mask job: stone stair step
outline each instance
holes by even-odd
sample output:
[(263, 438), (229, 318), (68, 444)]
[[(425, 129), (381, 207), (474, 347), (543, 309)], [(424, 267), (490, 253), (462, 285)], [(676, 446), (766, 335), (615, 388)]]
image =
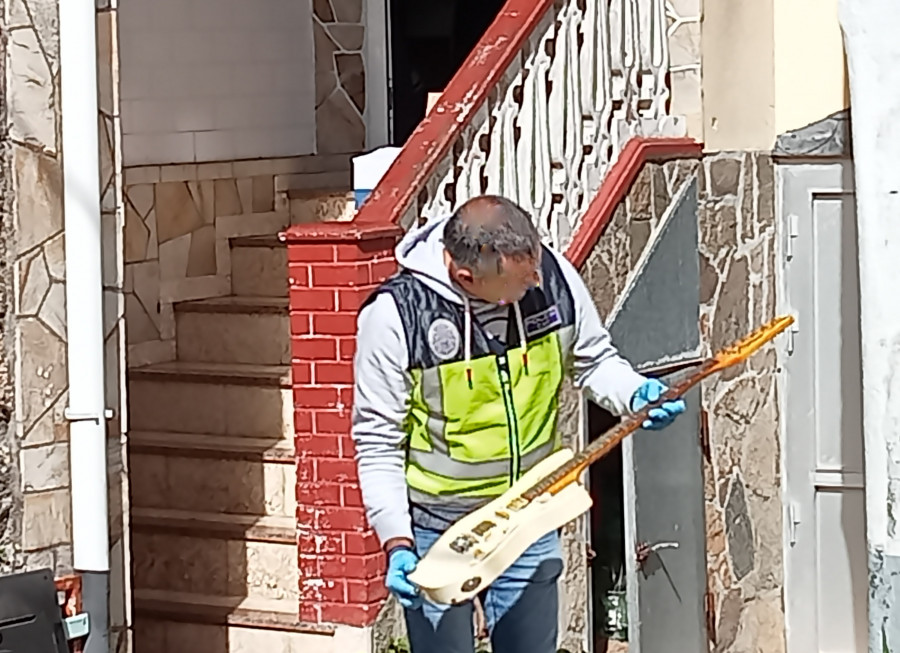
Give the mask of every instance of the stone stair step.
[[(134, 653), (256, 653), (261, 651), (267, 653), (345, 653), (349, 651), (368, 651), (373, 649), (364, 646), (350, 649), (332, 632), (317, 630), (313, 627), (295, 626), (291, 628), (279, 625), (273, 626), (252, 622), (247, 626), (242, 618), (238, 620), (242, 623), (210, 624), (202, 622), (192, 623), (185, 617), (166, 619), (145, 618), (138, 613), (135, 619)], [(206, 612), (200, 616), (206, 619)], [(167, 613), (173, 609), (166, 608)]]
[(201, 458), (207, 458), (290, 464), (295, 462), (294, 447), (291, 440), (242, 436), (229, 436), (173, 432), (133, 431), (129, 433), (130, 451), (149, 454)]
[(132, 428), (136, 430), (184, 432), (219, 435), (244, 435), (256, 437), (292, 437), (293, 417), (290, 365), (258, 365), (242, 363), (219, 363), (174, 361), (129, 369), (130, 412)]
[(288, 278), (287, 251), (285, 246), (276, 235), (241, 237), (231, 239), (231, 264), (232, 294), (242, 296), (288, 297)]
[(290, 331), (287, 298), (271, 297), (230, 296), (175, 304), (177, 356), (180, 361), (286, 364), (290, 364)]
[[(335, 631), (333, 627), (315, 624), (304, 624), (298, 620), (298, 602), (293, 600), (268, 600), (255, 598), (210, 596), (203, 594), (141, 589), (134, 589), (134, 599), (136, 652), (182, 651), (194, 653), (232, 653), (252, 651), (271, 651), (275, 653), (330, 653)], [(284, 638), (275, 636), (284, 634), (297, 638), (290, 640), (290, 647), (283, 647)], [(257, 646), (235, 646), (239, 643), (253, 643)]]
[(133, 583), (135, 588), (182, 592), (198, 592), (214, 596), (244, 596), (269, 600), (286, 600), (299, 601), (298, 560), (295, 530), (291, 517), (257, 518), (258, 526), (249, 538), (252, 516), (168, 510), (142, 510), (134, 515), (132, 534)]
[(153, 534), (171, 534), (198, 537), (219, 538), (227, 540), (242, 540), (250, 542), (263, 542), (296, 546), (297, 541), (296, 520), (295, 516), (234, 514), (160, 508), (135, 507), (132, 511), (132, 531)]
[(252, 519), (267, 515), (293, 518), (296, 514), (296, 466), (292, 441), (238, 436), (233, 437), (182, 433), (133, 431), (129, 435), (131, 501), (133, 508), (162, 509), (178, 508), (184, 510), (242, 514)]

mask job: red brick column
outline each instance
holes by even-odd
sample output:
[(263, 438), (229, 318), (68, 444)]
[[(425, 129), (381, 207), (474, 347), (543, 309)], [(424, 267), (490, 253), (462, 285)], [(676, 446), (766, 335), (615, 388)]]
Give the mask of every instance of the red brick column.
[(288, 247), (293, 385), (295, 413), (301, 621), (364, 626), (373, 623), (386, 595), (383, 585), (383, 558), (377, 540), (366, 522), (357, 478), (350, 430), (353, 382), (352, 365), (358, 309), (370, 292), (396, 269), (392, 251), (402, 231), (393, 225), (361, 225), (353, 222), (293, 226), (282, 236)]

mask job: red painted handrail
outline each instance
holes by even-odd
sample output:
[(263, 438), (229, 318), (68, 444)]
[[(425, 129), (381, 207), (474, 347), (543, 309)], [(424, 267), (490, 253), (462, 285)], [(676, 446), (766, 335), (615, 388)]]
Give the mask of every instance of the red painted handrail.
[(357, 213), (355, 220), (361, 223), (398, 223), (408, 208), (424, 187), (426, 182), (478, 111), (542, 18), (554, 5), (553, 0), (508, 0), (442, 94), (439, 100), (409, 138), (393, 163)]
[(647, 138), (635, 137), (628, 142), (604, 178), (596, 195), (579, 221), (578, 226), (566, 249), (565, 255), (576, 268), (580, 268), (584, 263), (612, 218), (617, 207), (624, 199), (645, 163), (649, 161), (658, 162), (679, 158), (699, 158), (702, 154), (702, 144), (688, 138)]

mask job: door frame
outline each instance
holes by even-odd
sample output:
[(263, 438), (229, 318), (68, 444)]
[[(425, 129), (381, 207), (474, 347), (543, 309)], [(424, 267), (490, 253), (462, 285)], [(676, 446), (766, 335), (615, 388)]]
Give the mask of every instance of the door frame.
[[(641, 653), (639, 581), (640, 572), (635, 555), (635, 547), (639, 540), (636, 510), (637, 498), (636, 479), (634, 471), (634, 444), (632, 434), (622, 441), (623, 484), (625, 556), (627, 581), (626, 588), (629, 638), (628, 643), (629, 653)], [(690, 368), (702, 364), (707, 358), (688, 351), (682, 359), (664, 363), (652, 362), (634, 367), (640, 374), (655, 378), (663, 378), (667, 376), (685, 372)], [(702, 414), (704, 407), (702, 400), (702, 389), (696, 393), (699, 402), (697, 414)], [(704, 554), (704, 574), (708, 575), (708, 562)], [(699, 445), (701, 435), (698, 424), (697, 440)], [(701, 460), (701, 475), (705, 463)], [(704, 538), (704, 550), (709, 545)], [(705, 578), (703, 585), (708, 585)]]
[(390, 99), (391, 79), (391, 41), (390, 22), (391, 0), (364, 0), (363, 10), (364, 31), (364, 45), (363, 52), (366, 81), (366, 104), (363, 116), (366, 133), (365, 146), (367, 151), (390, 144), (392, 135)]
[[(809, 159), (790, 158), (775, 162), (776, 260), (776, 313), (794, 315), (797, 320), (776, 351), (779, 372), (776, 376), (780, 420), (778, 426), (781, 454), (783, 526), (783, 587), (786, 652), (803, 653), (818, 649), (818, 622), (817, 603), (805, 601), (808, 583), (817, 584), (817, 577), (809, 578), (809, 565), (801, 562), (802, 550), (794, 551), (794, 544), (802, 538), (816, 539), (815, 502), (815, 482), (810, 477), (807, 459), (808, 443), (789, 438), (788, 431), (794, 420), (789, 399), (792, 372), (798, 380), (800, 372), (791, 356), (794, 337), (803, 330), (803, 316), (796, 315), (796, 309), (790, 303), (790, 264), (793, 240), (798, 236), (798, 221), (791, 206), (786, 206), (787, 195), (786, 178), (790, 173), (793, 183), (808, 181), (805, 186), (808, 200), (817, 195), (841, 195), (855, 192), (853, 158), (844, 156)], [(865, 475), (858, 479), (854, 473), (851, 487), (861, 482), (864, 489)]]

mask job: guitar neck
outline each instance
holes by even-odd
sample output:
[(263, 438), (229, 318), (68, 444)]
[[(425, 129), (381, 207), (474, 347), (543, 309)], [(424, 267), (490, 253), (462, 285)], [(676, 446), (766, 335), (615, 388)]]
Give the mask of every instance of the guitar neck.
[(592, 464), (607, 454), (626, 437), (640, 428), (652, 409), (667, 401), (676, 400), (701, 381), (715, 371), (715, 359), (708, 359), (682, 380), (673, 385), (658, 401), (629, 416), (618, 425), (603, 434), (570, 460), (552, 472), (522, 494), (523, 498), (530, 501), (545, 493), (555, 494), (579, 479), (582, 473)]

